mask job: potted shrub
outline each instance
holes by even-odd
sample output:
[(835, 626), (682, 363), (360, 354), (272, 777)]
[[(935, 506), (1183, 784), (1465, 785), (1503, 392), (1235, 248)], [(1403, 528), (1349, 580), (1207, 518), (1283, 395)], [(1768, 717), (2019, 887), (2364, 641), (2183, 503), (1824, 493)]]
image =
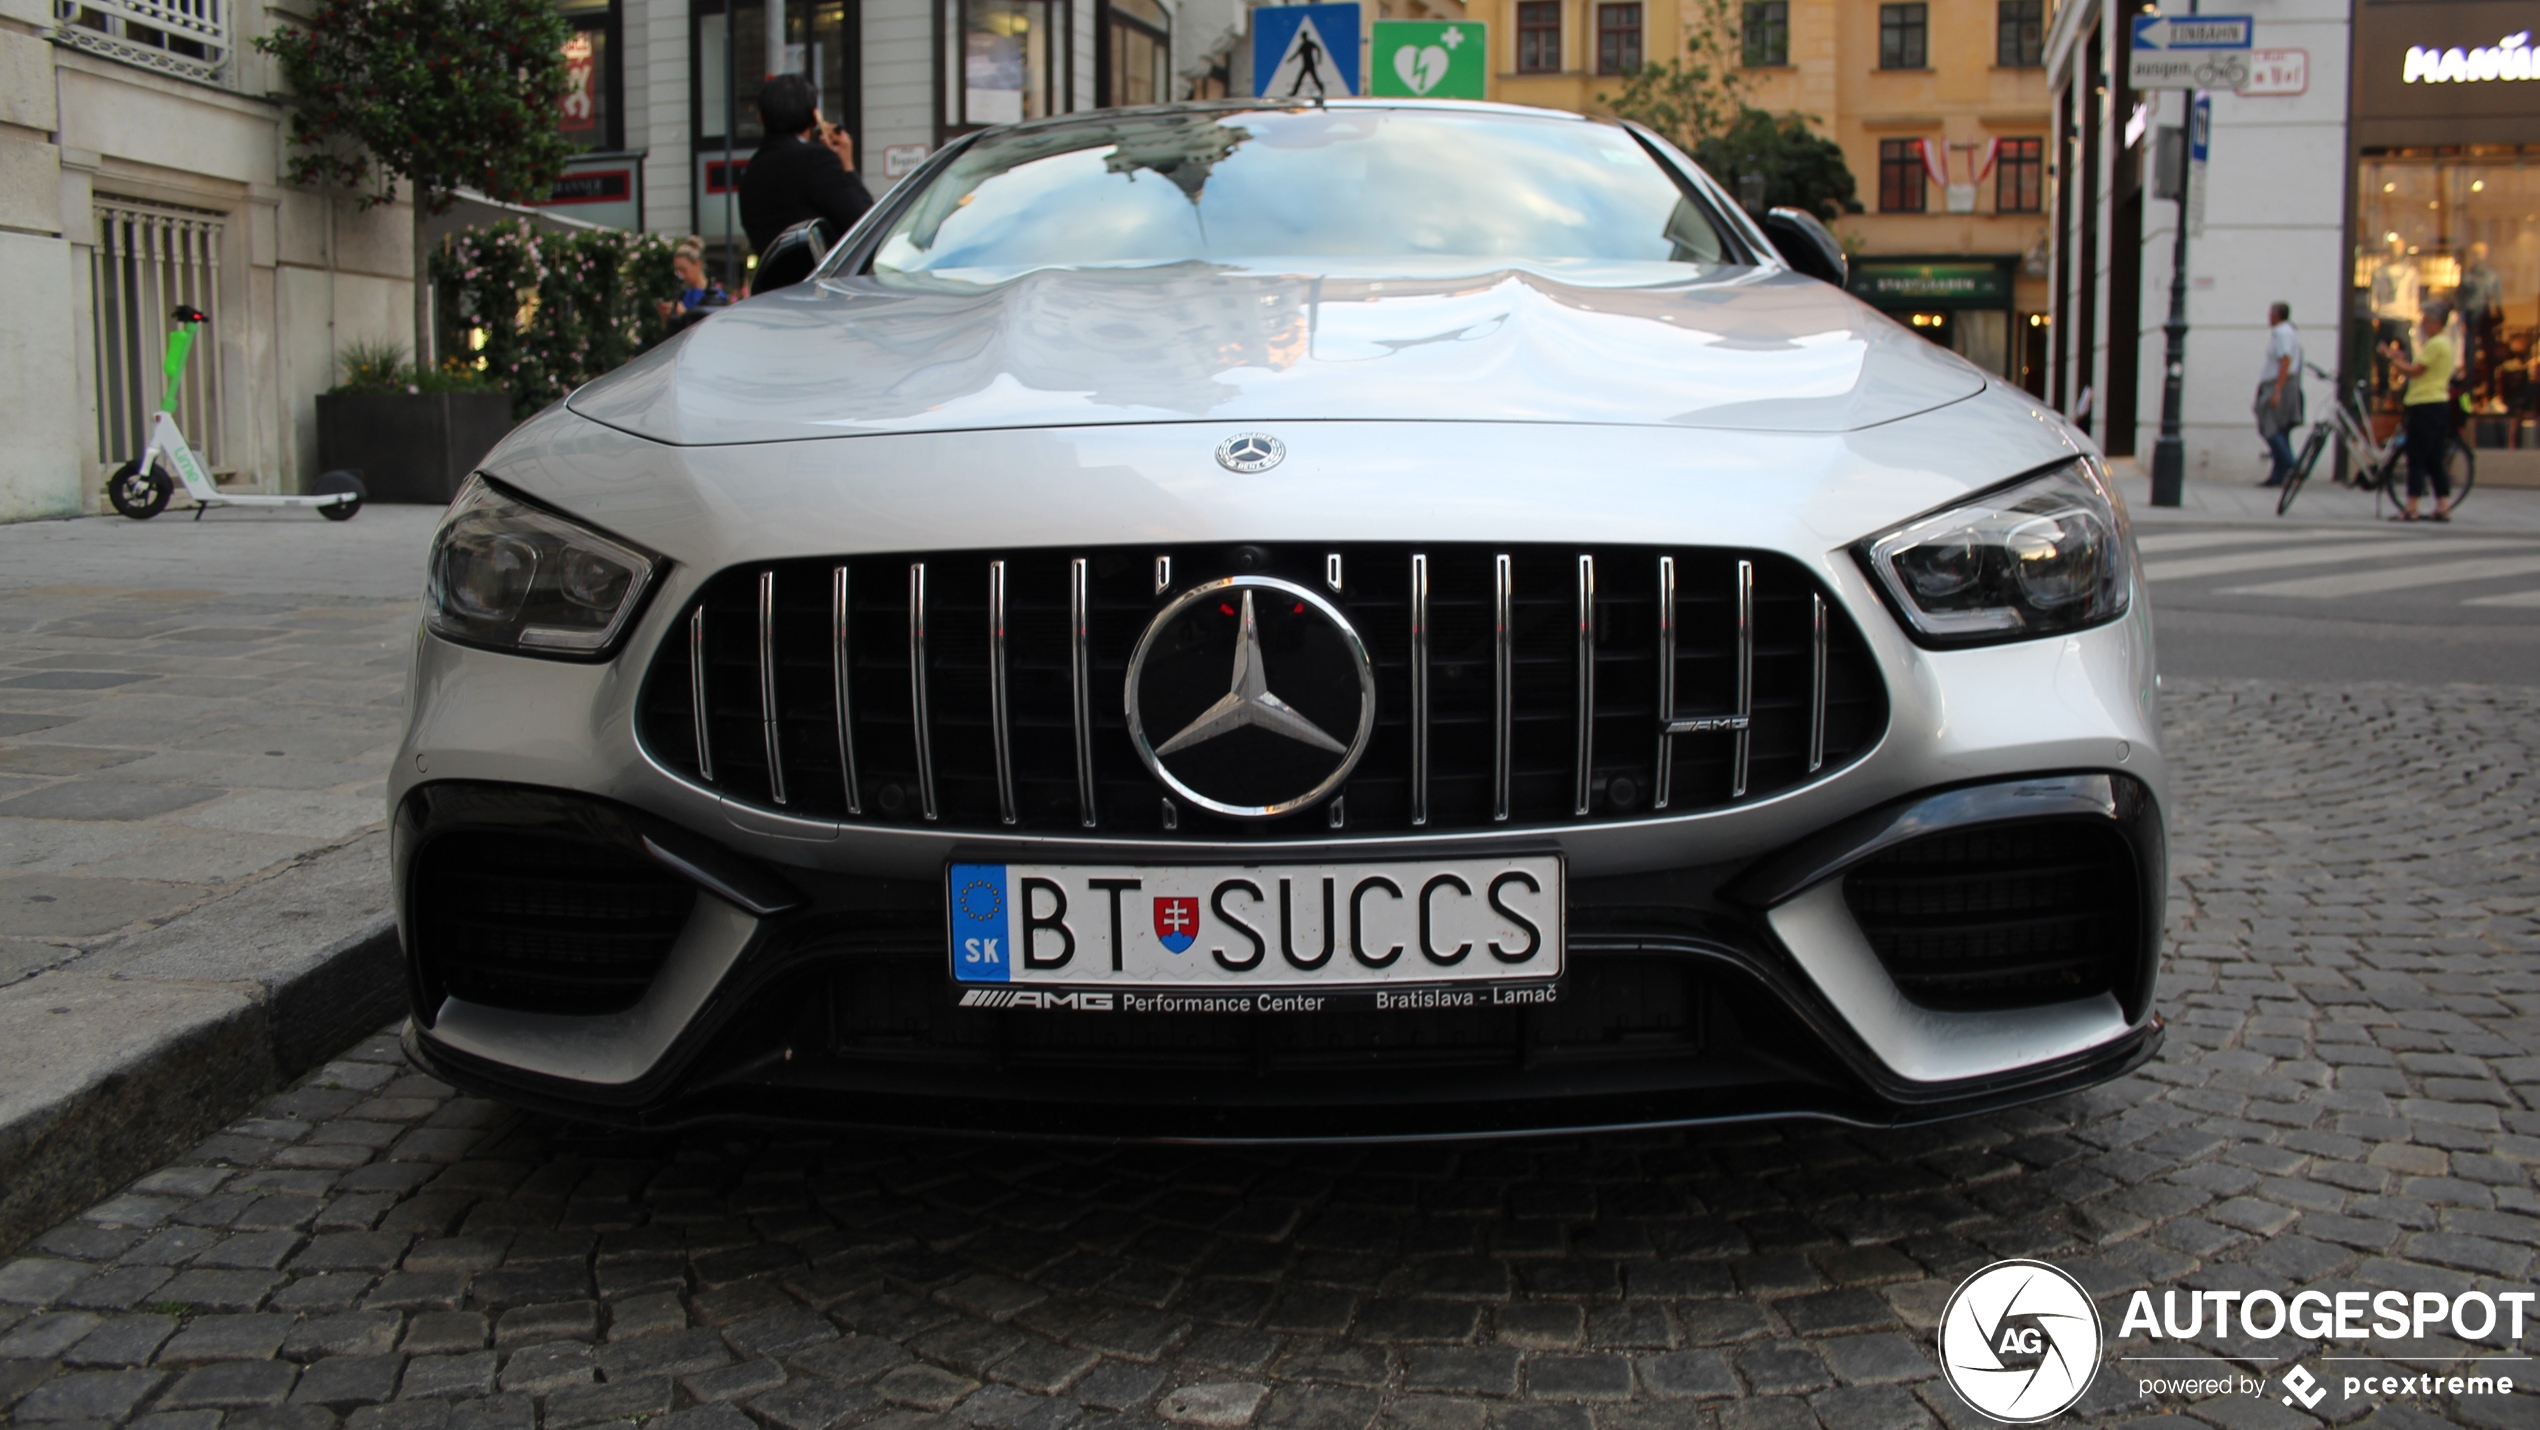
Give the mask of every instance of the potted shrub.
[(343, 382), (317, 398), (320, 470), (350, 470), (362, 479), (371, 502), (447, 504), (480, 460), (513, 426), (511, 393), (467, 367), (453, 363), (440, 368), (418, 369), (405, 361), (402, 346), (356, 344), (342, 355)]

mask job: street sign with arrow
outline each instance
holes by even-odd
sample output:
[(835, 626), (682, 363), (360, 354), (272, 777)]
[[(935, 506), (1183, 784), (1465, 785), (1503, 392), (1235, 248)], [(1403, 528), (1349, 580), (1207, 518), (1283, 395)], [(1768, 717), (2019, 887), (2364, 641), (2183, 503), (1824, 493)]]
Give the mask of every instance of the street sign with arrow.
[(2248, 55), (2254, 44), (2254, 20), (2251, 16), (2150, 14), (2132, 17), (2129, 82), (2134, 89), (2236, 89), (2248, 81), (2250, 69)]

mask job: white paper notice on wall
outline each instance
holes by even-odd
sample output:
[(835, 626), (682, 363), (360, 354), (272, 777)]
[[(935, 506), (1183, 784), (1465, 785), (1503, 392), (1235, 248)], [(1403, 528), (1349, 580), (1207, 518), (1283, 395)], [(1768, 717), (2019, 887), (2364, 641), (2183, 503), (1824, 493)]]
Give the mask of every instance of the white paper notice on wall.
[(2249, 72), (2246, 81), (2238, 86), (2236, 92), (2243, 97), (2289, 97), (2303, 95), (2307, 89), (2308, 52), (2299, 48), (2252, 49), (2249, 55)]
[(895, 179), (903, 177), (922, 165), (930, 151), (926, 144), (887, 145), (883, 153), (886, 178)]

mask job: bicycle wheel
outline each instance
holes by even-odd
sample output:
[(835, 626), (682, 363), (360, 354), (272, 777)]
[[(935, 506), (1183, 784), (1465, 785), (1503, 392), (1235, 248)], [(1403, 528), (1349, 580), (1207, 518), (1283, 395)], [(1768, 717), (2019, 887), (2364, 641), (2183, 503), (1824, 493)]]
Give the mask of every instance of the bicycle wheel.
[(2474, 451), (2456, 435), (2446, 447), (2444, 465), (2451, 491), (2450, 504), (2456, 508), (2465, 500), (2474, 486), (2476, 461)]
[(2280, 517), (2288, 512), (2302, 486), (2319, 459), (2327, 443), (2328, 427), (2323, 423), (2312, 430), (2291, 471), (2287, 475), (2277, 501), (2276, 512)]
[(2367, 484), (2376, 494), (2376, 511), (2386, 504), (2389, 514), (2394, 518), (2405, 516), (2407, 478), (2405, 453), (2403, 449), (2392, 454), (2386, 465), (2366, 479)]

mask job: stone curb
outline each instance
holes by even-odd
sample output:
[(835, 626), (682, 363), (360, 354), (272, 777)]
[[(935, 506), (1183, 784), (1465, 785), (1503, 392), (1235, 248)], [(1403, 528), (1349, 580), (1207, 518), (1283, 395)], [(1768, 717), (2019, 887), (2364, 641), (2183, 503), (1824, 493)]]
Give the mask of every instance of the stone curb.
[(373, 1032), (401, 1011), (401, 963), (389, 897), (385, 835), (374, 832), (141, 934), (0, 990), (0, 1256), (219, 1129), (291, 1079)]

